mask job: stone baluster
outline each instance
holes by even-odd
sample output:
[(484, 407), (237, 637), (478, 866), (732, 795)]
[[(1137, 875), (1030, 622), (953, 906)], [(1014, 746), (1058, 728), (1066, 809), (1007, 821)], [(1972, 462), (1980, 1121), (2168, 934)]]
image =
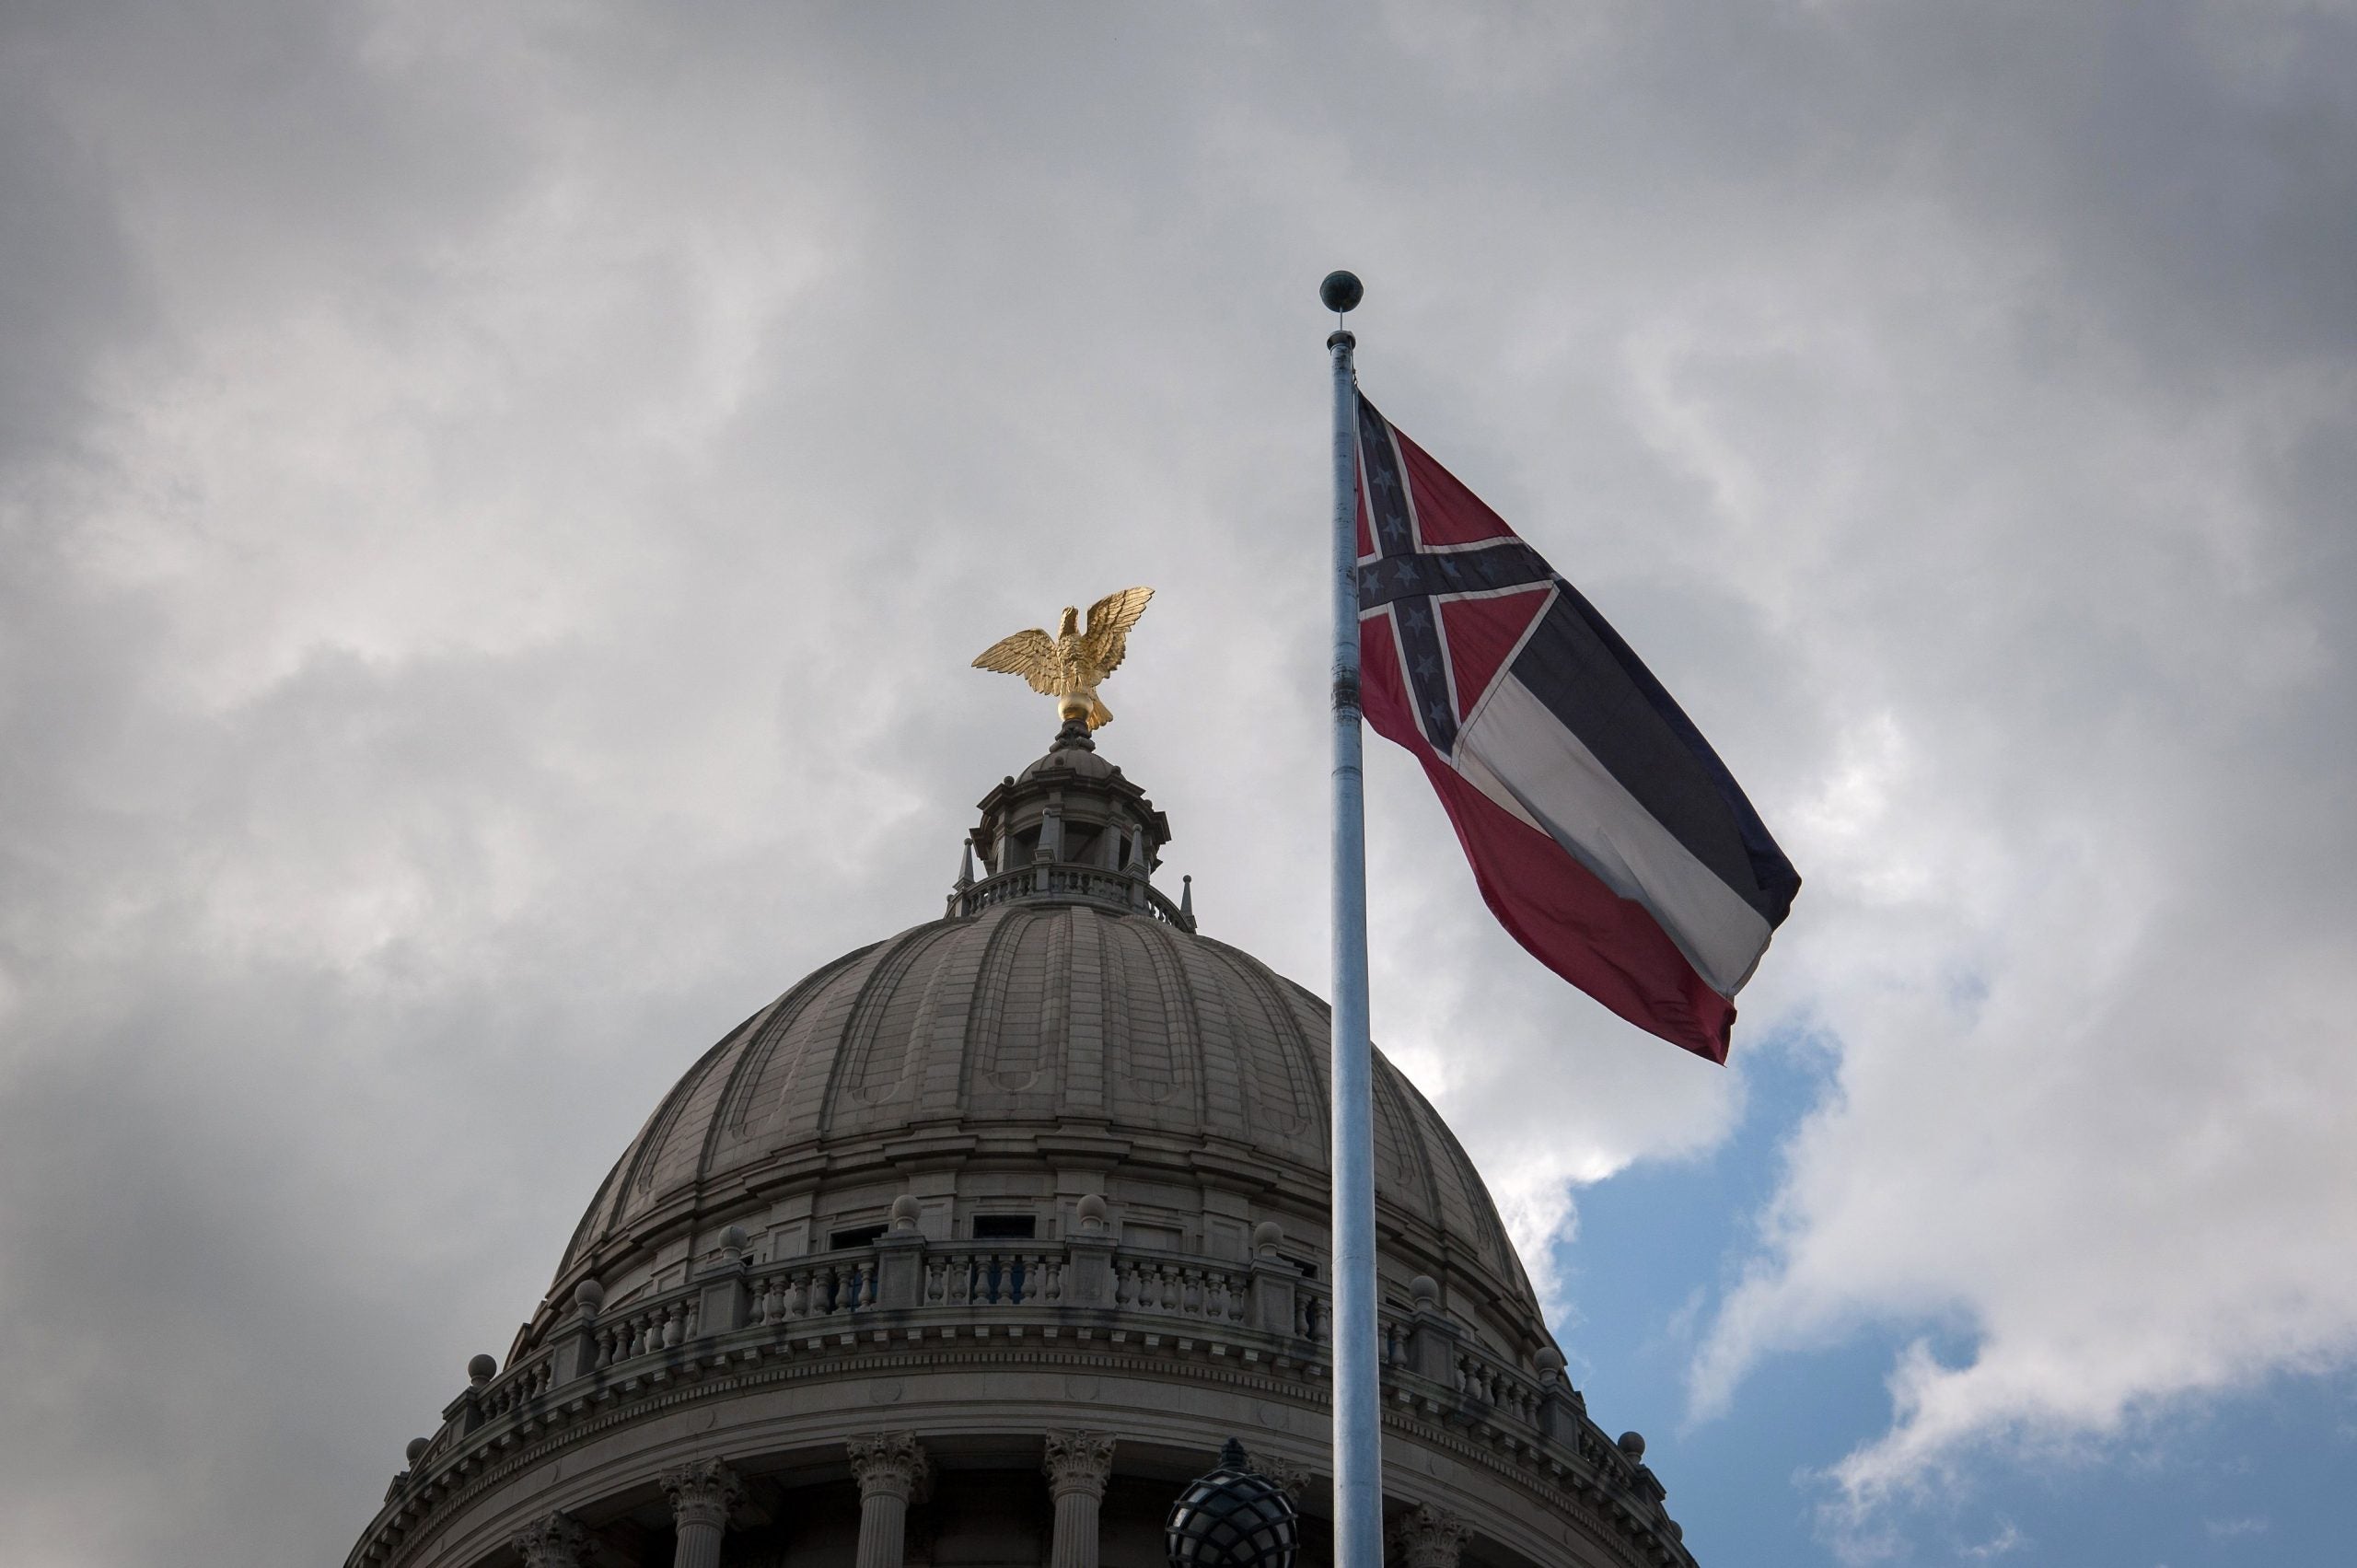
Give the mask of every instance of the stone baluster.
[(523, 1568), (584, 1568), (591, 1542), (587, 1532), (572, 1517), (562, 1512), (553, 1512), (515, 1535), (511, 1544), (522, 1561)]
[(1387, 1562), (1399, 1563), (1399, 1568), (1458, 1568), (1464, 1543), (1470, 1534), (1470, 1527), (1457, 1515), (1429, 1504), (1420, 1504), (1403, 1516), (1394, 1528), (1394, 1551), (1387, 1555)]
[(1049, 1568), (1099, 1568), (1099, 1509), (1110, 1475), (1114, 1439), (1108, 1434), (1082, 1431), (1051, 1432), (1046, 1435), (1043, 1469), (1050, 1481), (1054, 1515)]
[(742, 1484), (733, 1469), (715, 1458), (670, 1469), (663, 1473), (659, 1482), (672, 1511), (677, 1545), (672, 1568), (718, 1568), (721, 1559), (723, 1536), (730, 1516), (742, 1496)]
[(852, 1470), (861, 1493), (861, 1518), (853, 1568), (902, 1568), (905, 1550), (906, 1515), (909, 1503), (922, 1493), (930, 1478), (930, 1466), (924, 1451), (910, 1432), (884, 1432), (855, 1436), (846, 1441)]

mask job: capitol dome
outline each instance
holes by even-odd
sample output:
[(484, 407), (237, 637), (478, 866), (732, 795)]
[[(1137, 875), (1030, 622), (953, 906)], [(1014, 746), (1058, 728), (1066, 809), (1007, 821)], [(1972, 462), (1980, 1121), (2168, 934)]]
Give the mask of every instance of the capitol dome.
[[(1324, 1561), (1329, 1433), (1327, 1005), (1246, 953), (1209, 937), (1154, 878), (1170, 829), (1138, 787), (1074, 732), (985, 797), (943, 916), (820, 966), (689, 1065), (600, 1184), (504, 1367), (482, 1355), (434, 1436), (419, 1440), (350, 1564), (561, 1568), (604, 1562), (898, 1568), (908, 1562), (1158, 1568), (1160, 1514), (1231, 1435), (1299, 1501), (1306, 1562)], [(1689, 1562), (1651, 1469), (1589, 1422), (1492, 1202), (1458, 1142), (1411, 1084), (1377, 1055), (1375, 1086), (1387, 1499), (1396, 1549), (1418, 1566)]]

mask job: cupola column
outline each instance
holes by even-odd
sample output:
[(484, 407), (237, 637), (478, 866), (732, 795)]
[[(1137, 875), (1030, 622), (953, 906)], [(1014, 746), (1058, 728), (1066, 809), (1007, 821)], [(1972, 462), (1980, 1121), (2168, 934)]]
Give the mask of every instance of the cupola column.
[(1052, 1541), (1048, 1568), (1099, 1568), (1099, 1517), (1101, 1502), (1109, 1479), (1115, 1440), (1108, 1434), (1083, 1431), (1051, 1432), (1046, 1435), (1044, 1470), (1050, 1481), (1054, 1510)]
[(929, 1459), (911, 1432), (884, 1432), (853, 1437), (846, 1441), (852, 1470), (861, 1494), (861, 1520), (853, 1568), (902, 1568), (905, 1548), (906, 1513), (910, 1502), (923, 1493), (930, 1479)]
[(718, 1568), (721, 1560), (723, 1537), (730, 1515), (742, 1497), (742, 1483), (732, 1469), (715, 1458), (666, 1470), (659, 1481), (672, 1510), (677, 1545), (673, 1561), (674, 1568)]

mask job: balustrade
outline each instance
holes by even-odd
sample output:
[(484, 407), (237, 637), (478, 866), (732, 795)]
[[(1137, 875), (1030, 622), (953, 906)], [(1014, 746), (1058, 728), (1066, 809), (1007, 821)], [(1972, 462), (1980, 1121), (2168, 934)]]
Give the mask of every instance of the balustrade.
[[(586, 1390), (591, 1375), (626, 1390), (651, 1371), (633, 1365), (648, 1357), (656, 1378), (678, 1375), (676, 1353), (688, 1346), (686, 1367), (727, 1364), (749, 1336), (794, 1338), (803, 1330), (829, 1333), (880, 1311), (885, 1253), (899, 1243), (862, 1247), (759, 1266), (746, 1273), (743, 1326), (702, 1338), (699, 1305), (714, 1276), (707, 1272), (659, 1295), (622, 1305), (584, 1326), (596, 1346), (594, 1366), (560, 1374), (563, 1360), (549, 1344), (531, 1352), (477, 1390), (464, 1432), (505, 1445)], [(1003, 1312), (1049, 1319), (1068, 1313), (1108, 1327), (1167, 1325), (1184, 1330), (1167, 1341), (1180, 1351), (1209, 1339), (1250, 1346), (1271, 1320), (1254, 1293), (1257, 1265), (1133, 1248), (1110, 1249), (1111, 1296), (1067, 1294), (1076, 1262), (1102, 1270), (1103, 1250), (1086, 1259), (1060, 1242), (958, 1241), (906, 1249), (917, 1265), (892, 1289), (915, 1293), (883, 1320), (925, 1334), (931, 1322)], [(1453, 1418), (1485, 1426), (1514, 1449), (1562, 1443), (1608, 1486), (1634, 1486), (1637, 1468), (1584, 1421), (1561, 1436), (1549, 1410), (1551, 1384), (1470, 1339), (1451, 1336)], [(1316, 1367), (1328, 1354), (1332, 1336), (1330, 1295), (1316, 1281), (1285, 1279), (1279, 1298), (1291, 1300), (1290, 1331), (1277, 1336), (1277, 1364)], [(1416, 1378), (1418, 1318), (1395, 1307), (1378, 1312), (1376, 1329), (1384, 1382), (1432, 1411), (1429, 1379)], [(447, 1429), (429, 1453), (454, 1452)]]
[[(920, 1314), (1068, 1310), (1065, 1290), (1071, 1257), (1061, 1244), (930, 1243), (922, 1254), (920, 1299), (909, 1308)], [(1188, 1255), (1124, 1248), (1111, 1259), (1113, 1295), (1109, 1307), (1069, 1307), (1244, 1334), (1254, 1318), (1252, 1267)], [(749, 1304), (742, 1332), (791, 1332), (843, 1323), (879, 1308), (880, 1252), (875, 1245), (763, 1266), (747, 1279)], [(610, 1313), (592, 1327), (599, 1374), (678, 1349), (699, 1338), (699, 1281)], [(1454, 1392), (1469, 1418), (1537, 1433), (1548, 1391), (1538, 1380), (1484, 1346), (1461, 1342), (1453, 1350)], [(475, 1400), (481, 1421), (523, 1412), (552, 1390), (556, 1360), (543, 1348), (493, 1379)], [(1292, 1339), (1323, 1350), (1331, 1344), (1331, 1300), (1324, 1289), (1306, 1280), (1293, 1283)], [(1411, 1369), (1412, 1322), (1399, 1311), (1385, 1310), (1377, 1318), (1379, 1359), (1387, 1380)], [(1629, 1468), (1606, 1446), (1584, 1433), (1575, 1446), (1584, 1458), (1612, 1475)]]
[(529, 1359), (508, 1368), (484, 1388), (475, 1402), (479, 1417), (486, 1421), (511, 1413), (547, 1390), (552, 1379), (552, 1357), (543, 1350)]
[(597, 1331), (598, 1353), (594, 1366), (602, 1369), (644, 1355), (677, 1347), (696, 1334), (699, 1304), (691, 1296), (679, 1296), (614, 1315), (600, 1322)]
[(1144, 914), (1190, 933), (1195, 930), (1195, 921), (1145, 879), (1127, 873), (1066, 864), (1051, 863), (1023, 866), (992, 876), (950, 895), (950, 908), (958, 916), (971, 916), (1004, 901), (1037, 897), (1080, 898)]
[(876, 1303), (877, 1265), (872, 1249), (855, 1257), (833, 1257), (794, 1264), (752, 1281), (753, 1298), (750, 1322), (756, 1325), (782, 1325), (849, 1314)]
[(1115, 1258), (1116, 1307), (1215, 1324), (1240, 1325), (1247, 1319), (1250, 1274), (1243, 1269), (1201, 1260), (1124, 1251)]
[(927, 1250), (923, 1303), (927, 1307), (996, 1307), (1050, 1306), (1062, 1302), (1065, 1259), (1061, 1249), (951, 1246)]
[(1537, 1424), (1541, 1394), (1536, 1382), (1482, 1349), (1469, 1347), (1460, 1352), (1457, 1359), (1459, 1394), (1527, 1426)]

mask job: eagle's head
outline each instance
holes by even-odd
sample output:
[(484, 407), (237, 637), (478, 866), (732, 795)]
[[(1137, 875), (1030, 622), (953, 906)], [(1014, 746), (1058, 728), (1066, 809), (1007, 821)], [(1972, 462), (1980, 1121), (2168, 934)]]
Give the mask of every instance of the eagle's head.
[(1059, 637), (1072, 636), (1079, 632), (1079, 612), (1076, 607), (1068, 607), (1062, 610), (1057, 633)]

